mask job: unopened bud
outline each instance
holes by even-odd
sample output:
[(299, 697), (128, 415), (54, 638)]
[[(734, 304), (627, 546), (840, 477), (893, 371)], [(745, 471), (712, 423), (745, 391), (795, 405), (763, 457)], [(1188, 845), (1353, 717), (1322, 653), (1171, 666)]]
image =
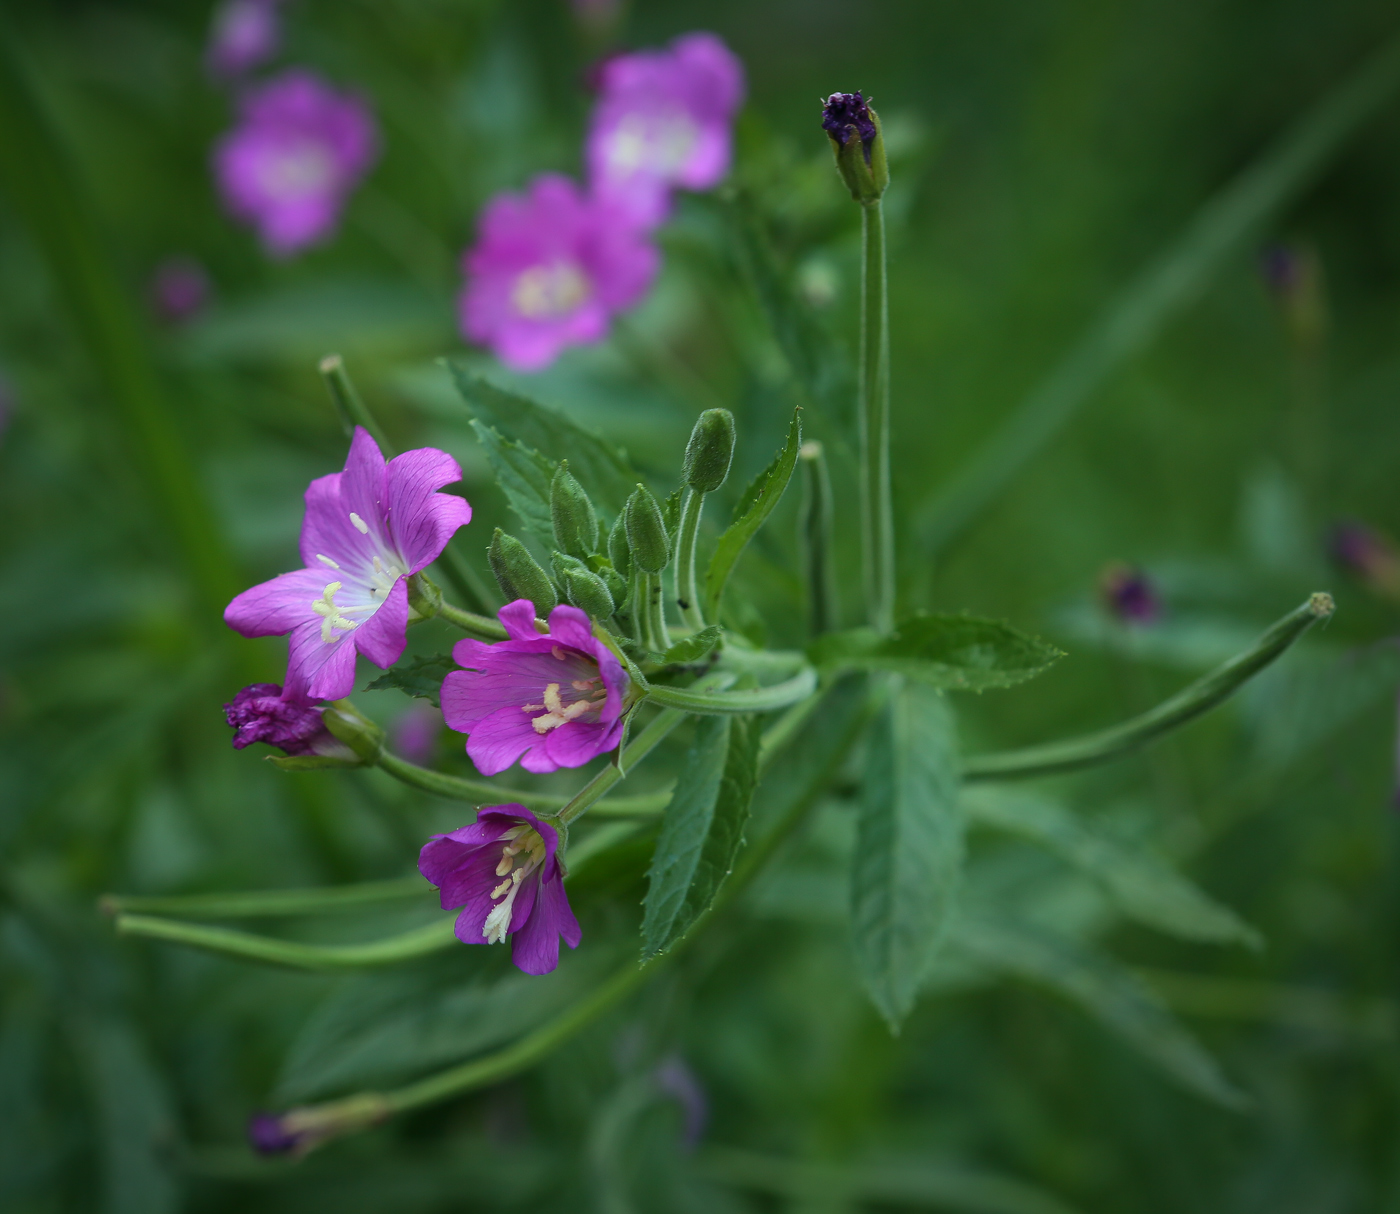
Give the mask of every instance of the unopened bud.
[(603, 579), (615, 604), (620, 604), (625, 602), (627, 594), (627, 581), (612, 568), (608, 567), (598, 571), (599, 576)]
[(376, 724), (357, 710), (349, 701), (343, 699), (332, 703), (324, 709), (323, 721), (331, 733), (351, 749), (358, 758), (369, 764), (377, 763), (383, 751), (385, 738), (384, 731)]
[(585, 558), (598, 550), (599, 526), (595, 510), (585, 490), (568, 470), (567, 459), (558, 465), (551, 484), (550, 504), (555, 542), (560, 551), (578, 558)]
[(488, 549), (488, 559), (492, 572), (508, 602), (526, 598), (534, 604), (537, 615), (544, 616), (558, 603), (556, 590), (548, 575), (533, 558), (521, 541), (497, 528)]
[(605, 621), (613, 615), (616, 608), (614, 599), (602, 577), (590, 569), (576, 558), (556, 551), (552, 557), (554, 569), (567, 600), (574, 606), (583, 610), (592, 618)]
[(693, 429), (686, 448), (683, 464), (683, 479), (691, 488), (705, 493), (712, 492), (722, 486), (728, 475), (736, 442), (734, 417), (728, 409), (714, 408), (701, 413)]
[(670, 542), (661, 510), (655, 498), (645, 486), (639, 484), (629, 499), (625, 511), (626, 534), (633, 561), (640, 570), (649, 573), (658, 573), (665, 569), (670, 559)]
[(631, 555), (627, 540), (625, 516), (626, 512), (625, 507), (615, 521), (609, 533), (607, 544), (608, 554), (614, 569), (621, 578), (626, 579), (631, 573)]
[(878, 201), (889, 184), (888, 166), (879, 117), (860, 92), (850, 93), (833, 93), (824, 104), (822, 125), (830, 138), (838, 170), (855, 200), (865, 205)]

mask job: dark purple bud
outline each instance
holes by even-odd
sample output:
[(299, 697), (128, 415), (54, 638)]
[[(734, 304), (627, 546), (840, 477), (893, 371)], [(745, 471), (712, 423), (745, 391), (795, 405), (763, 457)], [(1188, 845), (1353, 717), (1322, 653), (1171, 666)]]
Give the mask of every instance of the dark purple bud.
[(860, 138), (866, 163), (870, 164), (872, 147), (877, 134), (877, 129), (862, 93), (858, 91), (854, 93), (833, 93), (824, 104), (822, 126), (832, 138), (843, 146), (847, 143), (853, 131)]
[(293, 1153), (302, 1147), (307, 1134), (290, 1132), (284, 1125), (282, 1117), (268, 1113), (257, 1113), (250, 1117), (247, 1126), (247, 1135), (249, 1143), (258, 1154), (268, 1156)]
[(1162, 604), (1157, 589), (1142, 570), (1122, 563), (1114, 563), (1105, 568), (1099, 579), (1100, 598), (1108, 610), (1120, 622), (1137, 625), (1147, 625), (1156, 621), (1161, 614)]
[(321, 708), (307, 701), (284, 696), (282, 687), (274, 684), (255, 684), (241, 689), (224, 708), (227, 723), (235, 729), (233, 748), (242, 749), (255, 742), (263, 742), (281, 749), (288, 755), (339, 753), (344, 749), (325, 727)]
[(162, 262), (153, 274), (150, 291), (152, 304), (158, 316), (166, 322), (177, 323), (189, 320), (203, 308), (210, 294), (210, 285), (207, 273), (199, 263), (190, 258), (176, 257)]
[(693, 1150), (698, 1144), (708, 1121), (709, 1107), (704, 1089), (690, 1067), (678, 1056), (673, 1055), (659, 1064), (653, 1074), (654, 1083), (660, 1093), (675, 1100), (679, 1105), (683, 1116), (682, 1145), (688, 1150)]
[(1328, 553), (1335, 563), (1355, 576), (1373, 590), (1390, 597), (1400, 597), (1400, 551), (1388, 537), (1358, 520), (1342, 520), (1332, 525), (1328, 538)]

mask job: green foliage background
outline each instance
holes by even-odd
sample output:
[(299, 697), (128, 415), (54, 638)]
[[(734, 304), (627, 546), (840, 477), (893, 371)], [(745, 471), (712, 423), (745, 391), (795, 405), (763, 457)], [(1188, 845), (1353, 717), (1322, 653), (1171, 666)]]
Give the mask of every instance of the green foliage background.
[[(1400, 99), (1381, 105), (1261, 227), (1214, 263), (1207, 287), (1110, 376), (976, 523), (936, 556), (922, 546), (927, 502), (1217, 192), (1400, 28), (1381, 2), (1023, 0), (1016, 3), (636, 2), (620, 34), (633, 47), (713, 28), (745, 59), (751, 79), (732, 190), (686, 200), (662, 235), (667, 267), (653, 295), (604, 348), (572, 352), (527, 382), (460, 348), (452, 316), (458, 257), (484, 199), (547, 168), (578, 174), (587, 66), (604, 50), (557, 0), (300, 0), (289, 7), (286, 56), (366, 91), (382, 122), (385, 154), (332, 244), (277, 265), (219, 211), (206, 164), (231, 107), (201, 70), (207, 7), (173, 0), (11, 0), (1, 8), (0, 364), (17, 402), (0, 449), (0, 1206), (18, 1211), (806, 1210), (914, 1207), (993, 1211), (1399, 1211), (1395, 819), (1391, 811), (1395, 606), (1324, 565), (1322, 533), (1341, 514), (1399, 530)], [(493, 949), (347, 978), (280, 973), (151, 943), (119, 941), (93, 907), (101, 892), (175, 893), (369, 880), (409, 873), (422, 840), (462, 811), (362, 773), (287, 776), (230, 747), (218, 706), (245, 682), (278, 677), (281, 648), (225, 635), (219, 596), (289, 566), (307, 479), (339, 467), (345, 445), (314, 364), (339, 349), (397, 443), (446, 447), (461, 459), (477, 519), (455, 543), (479, 570), (493, 525), (514, 526), (438, 357), (450, 353), (604, 431), (669, 490), (694, 414), (716, 402), (736, 411), (741, 439), (732, 496), (780, 445), (802, 371), (809, 427), (833, 449), (844, 560), (856, 567), (846, 363), (854, 332), (858, 214), (838, 185), (817, 120), (817, 96), (859, 86), (875, 97), (889, 133), (896, 490), (905, 606), (984, 613), (1047, 636), (1070, 656), (1027, 688), (954, 698), (970, 749), (1030, 743), (1111, 723), (1185, 683), (1317, 588), (1337, 593), (1337, 618), (1233, 704), (1141, 757), (1036, 788), (1074, 809), (1048, 853), (1003, 830), (974, 834), (967, 921), (900, 1036), (892, 1038), (860, 988), (846, 924), (849, 800), (827, 799), (794, 849), (668, 973), (528, 1075), (286, 1163), (257, 1162), (240, 1145), (247, 1112), (445, 1066), (574, 997), (633, 941), (647, 856), (623, 850), (580, 888), (586, 944), (558, 976), (524, 988)], [(745, 557), (736, 580), (759, 607), (733, 624), (783, 645), (802, 641), (792, 493)], [(1265, 940), (1252, 952), (1238, 920), (1151, 902), (1133, 917), (1110, 887), (1122, 861), (1073, 835), (1074, 820), (1130, 850), (1171, 858)], [(1324, 270), (1331, 329), (1315, 366), (1259, 278), (1258, 249), (1281, 238), (1314, 247)], [(1108, 626), (1091, 599), (1100, 568), (1115, 558), (1144, 563), (1165, 589), (1166, 620), (1132, 637)], [(172, 253), (198, 256), (216, 283), (210, 311), (187, 326), (160, 326), (145, 301), (151, 270)], [(693, 1154), (652, 1076), (682, 1057), (708, 1093), (712, 1120)], [(310, 939), (366, 939), (425, 921), (423, 907), (271, 928)], [(756, 263), (822, 305), (779, 317), (795, 327), (785, 357), (751, 285)], [(1198, 1056), (1122, 994), (1137, 970), (1220, 1062), (1203, 1079)], [(15, 116), (33, 96), (57, 137), (36, 152)], [(1007, 918), (1094, 951), (1038, 949)], [(73, 307), (109, 271), (105, 321)], [(404, 702), (379, 691), (359, 698), (387, 721)], [(434, 624), (413, 634), (415, 651), (446, 647)], [(1291, 419), (1311, 407), (1324, 419), (1301, 440)]]

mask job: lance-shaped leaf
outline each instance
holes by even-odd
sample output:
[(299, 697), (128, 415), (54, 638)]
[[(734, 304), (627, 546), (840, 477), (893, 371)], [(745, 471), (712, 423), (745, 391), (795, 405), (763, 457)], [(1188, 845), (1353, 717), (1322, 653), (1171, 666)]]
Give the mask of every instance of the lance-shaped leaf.
[(708, 614), (715, 615), (726, 584), (740, 555), (759, 528), (775, 508), (792, 476), (801, 444), (801, 409), (795, 410), (785, 443), (768, 467), (751, 482), (735, 508), (731, 523), (719, 538), (707, 571), (705, 592)]
[(995, 972), (1011, 975), (1051, 988), (1072, 1000), (1129, 1043), (1183, 1087), (1228, 1108), (1242, 1108), (1249, 1101), (1222, 1073), (1213, 1058), (1138, 977), (1111, 959), (1074, 942), (1007, 920), (978, 917), (960, 921), (949, 949)]
[(677, 641), (664, 653), (663, 660), (669, 664), (683, 664), (696, 662), (711, 652), (719, 642), (722, 636), (722, 629), (717, 625), (711, 625)]
[(731, 870), (741, 847), (757, 776), (757, 760), (760, 732), (753, 718), (709, 716), (697, 720), (695, 735), (665, 814), (650, 870), (642, 931), (644, 960), (658, 955), (677, 942), (708, 907)]
[(552, 513), (550, 507), (550, 490), (556, 466), (534, 449), (504, 437), (495, 429), (473, 419), (471, 424), (491, 465), (497, 480), (509, 503), (526, 527), (550, 548), (554, 546)]
[(953, 910), (963, 854), (963, 829), (953, 717), (946, 703), (934, 689), (892, 677), (889, 698), (874, 723), (867, 754), (851, 875), (853, 934), (859, 969), (875, 1004), (894, 1030), (908, 1013)]
[(1123, 914), (1155, 929), (1184, 939), (1221, 943), (1242, 943), (1257, 949), (1262, 943), (1258, 932), (1144, 847), (1128, 845), (1085, 826), (1074, 814), (1058, 804), (1036, 796), (994, 788), (969, 788), (964, 794), (964, 807), (971, 822), (1031, 839), (1095, 879)]
[(475, 418), (500, 434), (542, 454), (553, 466), (567, 457), (572, 473), (594, 498), (614, 512), (620, 510), (640, 478), (623, 451), (563, 415), (515, 392), (504, 390), (454, 364), (449, 364), (455, 385)]
[(448, 673), (460, 669), (449, 655), (437, 654), (414, 658), (396, 665), (367, 685), (365, 690), (399, 690), (410, 696), (429, 700), (434, 706), (438, 706), (442, 683)]
[(1013, 686), (1036, 676), (1065, 655), (1056, 647), (1000, 622), (964, 614), (918, 614), (899, 624), (888, 637), (866, 627), (826, 635), (813, 642), (808, 655), (819, 668), (830, 670), (856, 669), (890, 671), (935, 687), (976, 691)]

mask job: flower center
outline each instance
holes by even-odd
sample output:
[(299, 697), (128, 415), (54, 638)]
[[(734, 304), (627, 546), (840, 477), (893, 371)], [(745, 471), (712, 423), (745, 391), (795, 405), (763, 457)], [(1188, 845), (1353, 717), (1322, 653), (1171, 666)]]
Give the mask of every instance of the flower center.
[(258, 182), (267, 196), (276, 201), (293, 201), (323, 193), (334, 183), (336, 172), (335, 161), (329, 149), (319, 141), (303, 140), (278, 149), (263, 160), (258, 169)]
[(539, 832), (523, 824), (507, 831), (501, 838), (504, 846), (494, 874), (505, 879), (489, 895), (495, 904), (483, 923), (482, 934), (488, 944), (503, 942), (510, 929), (514, 902), (523, 880), (543, 863), (546, 853), (545, 844)]
[[(326, 584), (322, 597), (312, 602), (311, 607), (316, 614), (322, 617), (321, 636), (323, 643), (331, 643), (339, 639), (333, 630), (338, 628), (347, 631), (356, 627), (358, 622), (346, 618), (334, 600), (335, 594), (342, 589), (342, 582), (337, 581)], [(355, 607), (344, 610), (355, 611)]]
[(609, 167), (624, 177), (641, 170), (667, 177), (683, 168), (697, 143), (699, 132), (694, 122), (682, 112), (674, 111), (650, 117), (635, 113), (627, 114), (616, 126), (607, 144), (606, 157)]
[(538, 320), (554, 319), (569, 314), (581, 306), (592, 294), (592, 284), (575, 263), (563, 261), (529, 267), (516, 278), (511, 294), (511, 301), (518, 313), (527, 319)]

